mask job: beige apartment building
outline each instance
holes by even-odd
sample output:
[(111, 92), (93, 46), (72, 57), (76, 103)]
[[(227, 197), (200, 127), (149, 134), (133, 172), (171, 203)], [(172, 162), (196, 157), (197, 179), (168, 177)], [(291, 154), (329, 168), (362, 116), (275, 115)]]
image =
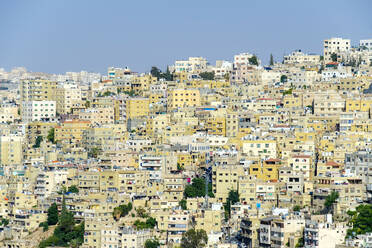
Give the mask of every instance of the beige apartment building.
[(331, 55), (334, 53), (338, 54), (338, 53), (342, 52), (346, 52), (350, 51), (351, 46), (351, 42), (350, 39), (336, 38), (329, 38), (331, 39), (324, 40), (323, 44), (324, 52), (324, 58), (326, 62), (332, 61), (331, 60)]
[(191, 107), (195, 107), (200, 106), (200, 94), (199, 90), (195, 89), (174, 89), (169, 92), (168, 99), (168, 106), (172, 109), (176, 108)]
[(10, 165), (21, 165), (23, 161), (23, 147), (24, 137), (20, 136), (12, 135), (9, 135), (5, 136), (0, 136), (0, 159), (1, 165), (5, 166)]

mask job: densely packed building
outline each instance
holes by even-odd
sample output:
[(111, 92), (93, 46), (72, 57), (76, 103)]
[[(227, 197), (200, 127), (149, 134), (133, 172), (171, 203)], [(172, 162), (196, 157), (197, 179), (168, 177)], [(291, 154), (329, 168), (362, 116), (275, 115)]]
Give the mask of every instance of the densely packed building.
[[(309, 54), (297, 50), (285, 56), (280, 62), (270, 61), (270, 65), (264, 66), (258, 56), (246, 52), (234, 56), (232, 62), (220, 60), (213, 67), (204, 57), (191, 57), (186, 60), (178, 60), (163, 73), (153, 66), (150, 73), (136, 73), (127, 68), (109, 67), (106, 75), (84, 72), (69, 72), (64, 75), (27, 72), (26, 68), (16, 68), (9, 72), (0, 70), (0, 147), (0, 247), (39, 247), (62, 246), (97, 248), (155, 247), (180, 247), (190, 230), (203, 230), (206, 236), (205, 247), (322, 247), (371, 247), (371, 230), (368, 226), (363, 229), (355, 220), (372, 201), (372, 40), (362, 40), (354, 47), (349, 39), (333, 38), (323, 41), (324, 51), (323, 55)], [(70, 218), (71, 227), (66, 235), (66, 219)], [(57, 217), (53, 221), (53, 210)]]

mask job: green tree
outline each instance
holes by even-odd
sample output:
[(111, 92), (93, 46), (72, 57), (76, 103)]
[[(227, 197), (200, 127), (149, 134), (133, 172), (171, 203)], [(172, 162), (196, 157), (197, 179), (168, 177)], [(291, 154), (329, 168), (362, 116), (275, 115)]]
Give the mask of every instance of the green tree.
[(351, 219), (349, 222), (351, 228), (347, 230), (347, 234), (346, 237), (353, 237), (360, 234), (371, 233), (372, 231), (372, 205), (370, 204), (362, 204), (362, 205), (357, 206), (356, 211), (349, 211), (347, 212)]
[(302, 209), (301, 208), (299, 205), (295, 205), (293, 208), (293, 211), (298, 212)]
[(70, 244), (71, 248), (78, 248), (80, 246), (79, 243), (79, 239), (75, 239), (71, 240)]
[(322, 64), (319, 69), (318, 73), (321, 74), (324, 69), (325, 69), (323, 64)]
[(119, 220), (121, 216), (122, 217), (125, 217), (132, 209), (132, 203), (128, 203), (128, 204), (119, 205), (119, 206), (114, 208), (113, 215), (113, 216), (115, 220)]
[(148, 216), (148, 215), (146, 211), (143, 207), (138, 207), (136, 210), (137, 216), (138, 216), (142, 218), (147, 218)]
[(155, 218), (151, 217), (149, 217), (148, 219), (147, 217), (146, 224), (149, 228), (154, 228), (157, 224), (157, 222)]
[(155, 218), (151, 217), (147, 218), (145, 222), (140, 220), (136, 220), (133, 224), (136, 228), (140, 230), (143, 229), (152, 229), (156, 226), (157, 222)]
[(259, 64), (258, 59), (256, 55), (253, 55), (253, 56), (248, 59), (248, 60), (251, 65), (255, 65), (258, 66)]
[(53, 143), (54, 145), (55, 143), (55, 128), (51, 128), (48, 132), (47, 139), (48, 141)]
[(179, 207), (180, 205), (183, 210), (187, 210), (187, 200), (183, 199), (180, 201), (179, 202)]
[(85, 108), (90, 108), (91, 104), (90, 101), (87, 100), (85, 103)]
[(161, 78), (163, 78), (167, 81), (173, 81), (173, 75), (170, 71), (168, 65), (167, 68), (166, 72), (161, 74)]
[(158, 248), (160, 245), (159, 241), (155, 239), (147, 239), (145, 243), (145, 248)]
[(336, 53), (332, 53), (330, 57), (332, 58), (330, 59), (334, 62), (337, 62), (337, 54)]
[(155, 66), (152, 67), (150, 72), (153, 77), (157, 77), (159, 79), (161, 75), (161, 70), (159, 69)]
[(40, 242), (42, 243), (39, 244), (39, 248), (44, 248), (54, 246), (56, 246), (54, 245), (60, 242), (60, 239), (56, 236), (53, 235), (48, 238)]
[(124, 91), (123, 93), (128, 95), (131, 96), (131, 97), (135, 95), (135, 91), (133, 89), (129, 91)]
[(295, 247), (297, 248), (304, 247), (304, 238), (303, 237), (299, 238), (299, 239)]
[(214, 80), (214, 76), (215, 78), (214, 72), (203, 72), (198, 75), (204, 80)]
[(291, 88), (283, 92), (283, 96), (288, 95), (292, 95), (292, 93), (293, 89)]
[(208, 242), (208, 237), (206, 232), (202, 229), (194, 230), (196, 229), (190, 229), (182, 235), (181, 244), (181, 248), (202, 248), (206, 246)]
[(227, 81), (227, 83), (230, 79), (230, 74), (229, 73), (225, 73), (224, 76), (225, 81)]
[(1, 217), (0, 220), (0, 226), (7, 226), (9, 224), (9, 220)]
[(335, 203), (339, 196), (339, 193), (336, 191), (332, 191), (331, 194), (330, 194), (326, 197), (324, 205), (328, 213), (330, 211), (334, 203)]
[(100, 151), (100, 148), (96, 147), (93, 147), (90, 152), (91, 153), (88, 153), (90, 157), (97, 158)]
[(43, 230), (44, 232), (48, 230), (49, 228), (49, 226), (47, 222), (41, 222), (39, 225), (39, 227), (43, 227)]
[[(205, 179), (201, 178), (194, 178), (191, 184), (186, 186), (185, 189), (184, 194), (186, 198), (200, 197), (204, 197), (205, 195)], [(211, 185), (208, 185), (208, 194), (210, 197), (214, 197)]]
[(75, 185), (73, 185), (69, 187), (67, 191), (71, 193), (79, 193), (79, 190), (77, 186)]
[(61, 246), (63, 247), (80, 245), (83, 243), (84, 233), (84, 222), (80, 223), (79, 225), (75, 225), (75, 221), (72, 213), (67, 210), (65, 200), (63, 196), (62, 209), (58, 224), (54, 231), (53, 235), (45, 240), (42, 241), (39, 245), (41, 248), (53, 246)]
[(281, 75), (280, 82), (284, 83), (287, 82), (288, 77), (285, 75)]
[(270, 54), (270, 66), (273, 66), (274, 64), (274, 58), (272, 54)]
[(70, 234), (72, 231), (74, 227), (75, 223), (73, 216), (73, 214), (67, 210), (65, 200), (63, 196), (62, 208), (61, 213), (59, 220), (59, 222), (54, 232), (54, 236), (60, 237), (61, 241), (61, 244), (66, 244), (72, 239), (68, 239), (70, 238)]
[(184, 167), (178, 163), (177, 164), (177, 171), (182, 172), (184, 169)]
[(59, 217), (58, 212), (58, 208), (56, 203), (52, 203), (48, 210), (47, 217), (47, 224), (50, 225), (56, 225), (58, 222)]
[(225, 219), (227, 219), (231, 217), (231, 205), (235, 204), (235, 203), (239, 202), (239, 194), (237, 190), (230, 190), (228, 196), (226, 200), (225, 207)]
[(113, 92), (107, 91), (103, 93), (102, 96), (105, 97), (113, 95), (115, 95), (115, 93)]
[(41, 136), (37, 136), (37, 137), (35, 141), (35, 145), (34, 143), (33, 148), (39, 148), (41, 143), (43, 139), (43, 137)]

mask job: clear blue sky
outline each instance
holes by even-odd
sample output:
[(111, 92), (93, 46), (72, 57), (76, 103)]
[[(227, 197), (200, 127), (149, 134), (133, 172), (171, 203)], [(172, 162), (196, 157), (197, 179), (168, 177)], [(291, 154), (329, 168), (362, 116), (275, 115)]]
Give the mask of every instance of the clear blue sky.
[(372, 0), (239, 0), (222, 1), (216, 0), (150, 0), (146, 1), (136, 0), (99, 0), (0, 0), (0, 66), (9, 69), (16, 66), (24, 66), (33, 71), (42, 71), (52, 73), (83, 70), (105, 72), (108, 66), (129, 66), (132, 70), (141, 72), (148, 71), (153, 64), (163, 69), (177, 59), (183, 59), (189, 56), (205, 56), (212, 64), (217, 59), (232, 60), (233, 55), (240, 52), (249, 52), (257, 54), (265, 63), (269, 57), (272, 52), (276, 60), (282, 60), (283, 54), (299, 48), (307, 52), (321, 53), (323, 40), (332, 37), (343, 37), (352, 39), (352, 43), (356, 44), (359, 39), (372, 38)]

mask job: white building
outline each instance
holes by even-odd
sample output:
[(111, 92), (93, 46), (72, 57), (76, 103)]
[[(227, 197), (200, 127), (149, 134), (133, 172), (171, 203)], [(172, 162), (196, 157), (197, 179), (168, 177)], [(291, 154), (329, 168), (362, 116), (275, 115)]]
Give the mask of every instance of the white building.
[(338, 54), (338, 53), (342, 52), (346, 52), (350, 50), (351, 44), (350, 39), (336, 38), (329, 38), (331, 39), (324, 40), (323, 47), (324, 45), (324, 58), (326, 62), (329, 61), (331, 61), (331, 55), (334, 53)]
[(346, 241), (346, 245), (350, 247), (356, 247), (360, 248), (365, 247), (372, 247), (372, 233), (365, 233), (367, 234), (362, 234), (358, 235), (354, 238), (347, 239)]
[(317, 216), (312, 216), (312, 220), (306, 220), (304, 232), (304, 248), (321, 248), (325, 247), (330, 248), (334, 248), (338, 245), (343, 244), (348, 226), (344, 223), (332, 223), (332, 216), (329, 215), (325, 221), (323, 218), (319, 219), (318, 220)]
[(56, 115), (56, 102), (54, 101), (26, 101), (22, 102), (22, 121), (26, 123), (28, 122), (39, 121), (43, 119), (47, 119), (54, 118)]
[(372, 51), (372, 39), (368, 39), (364, 40), (360, 40), (359, 45), (361, 47), (365, 47), (367, 50)]
[(56, 108), (59, 114), (66, 114), (71, 112), (72, 108), (76, 108), (81, 106), (82, 104), (82, 95), (80, 87), (78, 87), (78, 85), (74, 83), (65, 83), (58, 85), (56, 92)]
[[(249, 59), (255, 55), (248, 53), (241, 53), (239, 54), (234, 56), (234, 66), (235, 68), (241, 66), (250, 65), (252, 64), (249, 61)], [(258, 59), (258, 63), (260, 64), (260, 62)]]
[(174, 72), (178, 73), (181, 72), (194, 73), (198, 74), (199, 73), (207, 70), (208, 63), (206, 59), (202, 57), (189, 57), (189, 59), (187, 60), (179, 60), (175, 61), (175, 63), (173, 67)]
[(214, 71), (215, 78), (223, 78), (225, 74), (230, 74), (233, 68), (233, 64), (231, 62), (227, 61), (218, 60), (217, 62), (216, 60), (216, 66), (214, 67), (212, 67), (213, 73)]
[(131, 75), (132, 73), (129, 67), (122, 68), (118, 68), (110, 67), (109, 66), (107, 76), (108, 74), (108, 79), (121, 79), (125, 77), (127, 75)]
[(306, 54), (301, 51), (302, 50), (297, 50), (286, 56), (284, 56), (284, 63), (287, 64), (314, 64), (319, 63), (320, 59), (320, 55), (312, 54)]
[(152, 180), (161, 180), (162, 178), (163, 171), (165, 166), (164, 163), (165, 161), (163, 157), (159, 156), (151, 156), (143, 155), (145, 156), (141, 156), (139, 160), (139, 168), (142, 170), (148, 170), (149, 172), (149, 179)]
[(336, 66), (338, 67), (328, 67), (323, 70), (321, 76), (321, 80), (324, 81), (332, 81), (343, 78), (348, 78), (353, 76), (349, 68), (345, 67), (341, 65)]
[(290, 82), (295, 85), (301, 86), (306, 85), (306, 86), (310, 86), (315, 82), (320, 81), (321, 77), (321, 76), (317, 71), (309, 70), (304, 70), (298, 69), (296, 70), (292, 70), (291, 69), (289, 79), (290, 77)]

